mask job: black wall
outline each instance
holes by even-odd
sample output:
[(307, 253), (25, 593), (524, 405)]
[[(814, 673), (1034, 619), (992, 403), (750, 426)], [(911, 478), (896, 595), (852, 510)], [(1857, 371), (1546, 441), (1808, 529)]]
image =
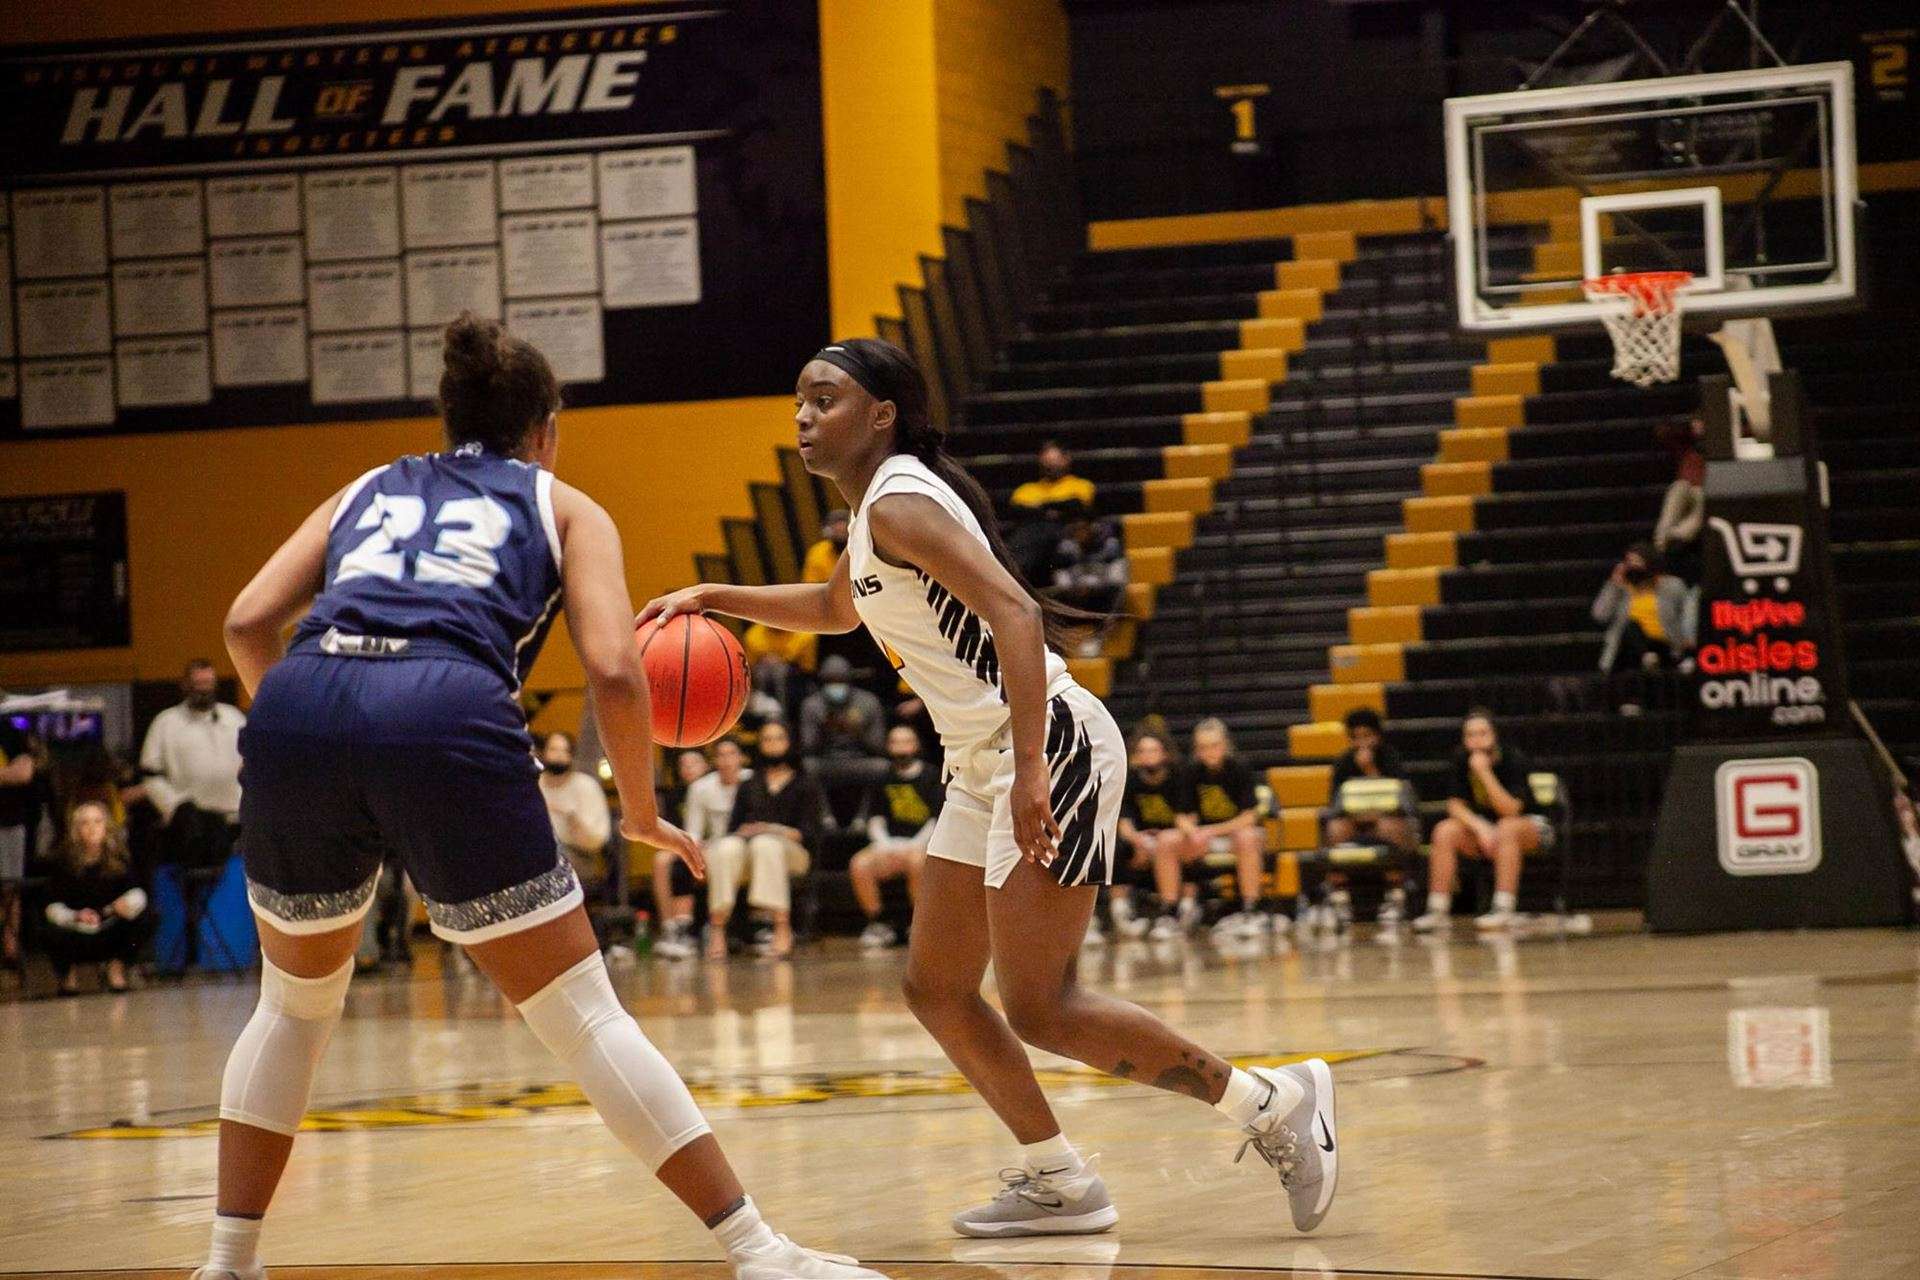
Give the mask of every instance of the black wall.
[[(1442, 193), (1444, 186), (1440, 104), (1449, 96), (1514, 90), (1592, 8), (1575, 0), (1448, 2), (1440, 0), (1067, 0), (1072, 32), (1074, 140), (1088, 218), (1107, 219), (1360, 198)], [(1763, 0), (1765, 31), (1789, 63), (1852, 60), (1860, 70), (1857, 91), (1862, 161), (1920, 158), (1919, 7), (1911, 0)], [(1718, 0), (1664, 0), (1627, 5), (1626, 12), (1662, 56), (1677, 64), (1722, 5)], [(1259, 147), (1251, 154), (1234, 152), (1234, 120), (1217, 87), (1267, 83), (1271, 92), (1254, 101)], [(1606, 33), (1582, 44), (1568, 65), (1595, 71), (1630, 46)], [(1709, 71), (1748, 65), (1746, 37), (1729, 26), (1710, 50)], [(1875, 45), (1905, 47), (1906, 85), (1874, 82)]]

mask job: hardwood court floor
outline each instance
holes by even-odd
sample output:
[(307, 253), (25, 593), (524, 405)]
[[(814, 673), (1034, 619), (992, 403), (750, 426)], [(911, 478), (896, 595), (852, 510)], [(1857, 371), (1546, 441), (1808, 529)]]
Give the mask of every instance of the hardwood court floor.
[[(1206, 1108), (1138, 1086), (1101, 1083), (1058, 1059), (1042, 1061), (1065, 1128), (1084, 1150), (1097, 1151), (1123, 1217), (1114, 1234), (1076, 1240), (976, 1242), (951, 1236), (947, 1216), (991, 1191), (1011, 1148), (990, 1115), (958, 1081), (899, 1001), (900, 952), (871, 959), (831, 946), (791, 964), (642, 964), (615, 974), (626, 1002), (693, 1084), (744, 1179), (778, 1229), (913, 1280), (1227, 1280), (1231, 1277), (1538, 1277), (1553, 1280), (1913, 1280), (1920, 1261), (1920, 933), (1865, 931), (1659, 939), (1631, 933), (1507, 942), (1285, 944), (1226, 955), (1204, 942), (1097, 952), (1093, 980), (1149, 1005), (1218, 1049), (1243, 1058), (1326, 1053), (1341, 1085), (1342, 1183), (1332, 1217), (1309, 1239), (1291, 1232), (1270, 1170), (1234, 1160), (1235, 1135)], [(441, 966), (428, 945), (414, 974), (359, 981), (316, 1084), (315, 1107), (264, 1237), (277, 1280), (598, 1280), (723, 1276), (707, 1236), (610, 1138), (510, 1010), (464, 966)], [(212, 1113), (225, 1051), (252, 1009), (250, 984), (211, 982), (114, 997), (0, 1005), (0, 1273), (180, 1277), (202, 1254), (213, 1186)]]

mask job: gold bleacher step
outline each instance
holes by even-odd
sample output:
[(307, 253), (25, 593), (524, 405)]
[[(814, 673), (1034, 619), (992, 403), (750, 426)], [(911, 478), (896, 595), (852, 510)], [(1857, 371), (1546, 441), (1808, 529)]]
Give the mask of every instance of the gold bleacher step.
[(1309, 714), (1316, 721), (1342, 721), (1349, 712), (1363, 707), (1384, 715), (1386, 709), (1384, 684), (1364, 681), (1364, 683), (1340, 683), (1310, 686), (1308, 700)]
[(1272, 766), (1267, 772), (1267, 782), (1274, 795), (1275, 803), (1281, 807), (1324, 806), (1330, 799), (1332, 769), (1325, 765)]
[(1397, 644), (1373, 644), (1369, 645), (1337, 645), (1330, 648), (1330, 674), (1334, 683), (1343, 685), (1396, 682), (1405, 678), (1404, 646)]
[(1233, 449), (1227, 445), (1208, 444), (1204, 445), (1176, 445), (1163, 447), (1163, 465), (1166, 477), (1170, 479), (1198, 479), (1221, 480), (1229, 478), (1233, 468)]

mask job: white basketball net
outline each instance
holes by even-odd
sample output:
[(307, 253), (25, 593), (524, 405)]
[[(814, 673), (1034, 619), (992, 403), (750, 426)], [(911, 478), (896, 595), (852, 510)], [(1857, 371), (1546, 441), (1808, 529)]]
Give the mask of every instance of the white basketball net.
[(1681, 290), (1693, 280), (1689, 272), (1650, 272), (1605, 276), (1584, 281), (1585, 296), (1597, 306), (1616, 351), (1612, 376), (1643, 388), (1676, 380), (1680, 371), (1681, 319)]

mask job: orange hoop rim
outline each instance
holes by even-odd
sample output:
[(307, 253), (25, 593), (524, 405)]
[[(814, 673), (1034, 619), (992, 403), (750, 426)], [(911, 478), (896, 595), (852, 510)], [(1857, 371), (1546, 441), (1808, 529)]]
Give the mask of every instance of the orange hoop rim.
[(1675, 295), (1694, 280), (1694, 273), (1686, 271), (1655, 271), (1651, 272), (1623, 273), (1585, 279), (1582, 286), (1589, 295), (1611, 294), (1631, 299), (1640, 313), (1669, 310), (1674, 306)]

